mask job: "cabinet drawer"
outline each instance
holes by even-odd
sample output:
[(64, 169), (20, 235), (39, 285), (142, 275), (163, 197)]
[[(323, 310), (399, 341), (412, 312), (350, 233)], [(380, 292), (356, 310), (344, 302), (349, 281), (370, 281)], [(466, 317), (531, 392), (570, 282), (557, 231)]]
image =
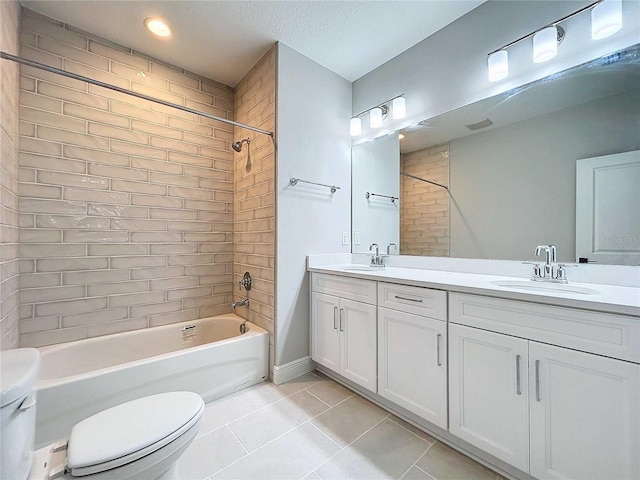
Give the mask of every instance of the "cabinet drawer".
[(395, 310), (446, 321), (447, 317), (447, 292), (439, 290), (380, 282), (378, 285), (378, 290), (379, 306)]
[(311, 279), (312, 285), (312, 291), (332, 295), (339, 297), (375, 305), (377, 300), (376, 291), (376, 282), (343, 276), (316, 273), (312, 273)]
[(640, 363), (640, 319), (633, 317), (603, 313), (510, 300), (456, 293), (449, 293), (449, 321), (455, 323), (497, 332), (615, 358)]

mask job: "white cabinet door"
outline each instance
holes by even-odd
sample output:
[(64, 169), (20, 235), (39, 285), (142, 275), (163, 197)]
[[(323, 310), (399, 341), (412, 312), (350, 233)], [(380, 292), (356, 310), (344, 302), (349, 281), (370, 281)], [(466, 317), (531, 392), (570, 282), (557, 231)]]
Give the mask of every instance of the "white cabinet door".
[(378, 371), (379, 375), (378, 394), (386, 398), (438, 426), (447, 430), (447, 407), (446, 322), (384, 308), (378, 308)]
[(339, 320), (338, 320), (341, 337), (340, 358), (340, 374), (363, 387), (375, 392), (377, 384), (377, 367), (376, 363), (377, 345), (376, 306), (344, 299), (340, 299)]
[(640, 479), (640, 365), (542, 344), (530, 341), (531, 417), (531, 475), (540, 479), (566, 479), (593, 480)]
[(528, 342), (522, 339), (449, 323), (449, 427), (451, 433), (525, 472), (529, 472), (528, 379)]
[(315, 292), (313, 292), (312, 297), (311, 334), (311, 355), (313, 360), (322, 365), (332, 370), (339, 371), (340, 352), (339, 347), (339, 321), (338, 317), (340, 305), (339, 300), (335, 297)]

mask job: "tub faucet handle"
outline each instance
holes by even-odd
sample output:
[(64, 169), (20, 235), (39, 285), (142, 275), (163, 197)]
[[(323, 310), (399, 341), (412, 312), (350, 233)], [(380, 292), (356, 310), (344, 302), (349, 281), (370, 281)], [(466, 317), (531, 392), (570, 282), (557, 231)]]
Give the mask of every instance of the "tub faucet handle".
[(247, 291), (251, 290), (252, 284), (252, 278), (249, 272), (245, 272), (242, 279), (239, 282), (239, 290), (241, 290), (243, 286)]

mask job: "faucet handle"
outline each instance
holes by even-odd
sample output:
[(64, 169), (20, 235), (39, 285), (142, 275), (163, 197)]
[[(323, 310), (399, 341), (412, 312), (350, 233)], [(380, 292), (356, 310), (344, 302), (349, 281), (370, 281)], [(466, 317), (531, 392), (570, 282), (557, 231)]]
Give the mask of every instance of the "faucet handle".
[(522, 264), (531, 265), (533, 265), (533, 273), (531, 277), (532, 280), (542, 278), (542, 272), (540, 264), (536, 262), (527, 261), (523, 261)]

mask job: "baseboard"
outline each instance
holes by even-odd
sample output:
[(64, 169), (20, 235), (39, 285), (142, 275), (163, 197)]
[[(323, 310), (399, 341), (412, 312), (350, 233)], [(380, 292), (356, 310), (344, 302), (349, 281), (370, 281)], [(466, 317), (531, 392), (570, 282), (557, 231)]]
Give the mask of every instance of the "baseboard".
[(315, 370), (316, 366), (315, 362), (308, 356), (306, 356), (283, 365), (275, 366), (273, 368), (273, 383), (279, 385), (311, 371)]

